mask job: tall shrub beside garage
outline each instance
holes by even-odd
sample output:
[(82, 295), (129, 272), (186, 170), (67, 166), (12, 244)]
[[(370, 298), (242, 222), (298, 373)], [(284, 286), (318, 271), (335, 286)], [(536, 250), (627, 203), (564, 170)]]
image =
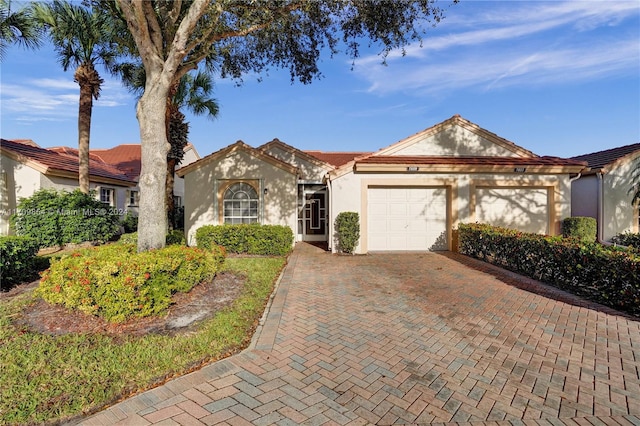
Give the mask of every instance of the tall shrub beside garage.
[(340, 212), (336, 218), (334, 224), (338, 243), (338, 247), (341, 252), (348, 253), (353, 253), (358, 243), (360, 236), (359, 214), (356, 212)]

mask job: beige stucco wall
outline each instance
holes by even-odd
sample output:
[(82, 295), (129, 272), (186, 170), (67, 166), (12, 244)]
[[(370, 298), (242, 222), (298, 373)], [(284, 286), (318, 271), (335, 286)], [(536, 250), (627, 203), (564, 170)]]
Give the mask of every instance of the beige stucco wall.
[(418, 155), (441, 156), (498, 156), (517, 157), (515, 153), (464, 128), (459, 126), (453, 126), (442, 130), (436, 134), (417, 139), (403, 148), (394, 152), (389, 155)]
[(209, 162), (184, 176), (185, 190), (185, 229), (189, 245), (195, 245), (195, 233), (198, 228), (204, 225), (215, 225), (220, 224), (220, 201), (217, 195), (229, 181), (239, 180), (259, 182), (258, 192), (261, 198), (262, 212), (261, 223), (288, 226), (295, 232), (297, 223), (296, 210), (297, 176), (270, 163), (260, 160), (244, 151), (238, 150), (221, 159)]
[(629, 191), (633, 184), (633, 172), (636, 161), (640, 161), (640, 154), (635, 158), (631, 158), (626, 161), (620, 162), (617, 166), (607, 170), (603, 177), (604, 201), (603, 206), (602, 229), (603, 233), (602, 238), (605, 241), (610, 241), (612, 237), (620, 233), (627, 232), (638, 232), (637, 216), (635, 212), (635, 207), (631, 203), (633, 197), (633, 193)]
[(315, 182), (320, 183), (327, 172), (331, 171), (331, 167), (322, 167), (314, 163), (301, 158), (293, 153), (284, 150), (274, 146), (265, 151), (270, 155), (280, 160), (299, 168), (300, 172), (300, 180), (307, 182)]
[[(571, 189), (568, 175), (547, 175), (477, 174), (386, 174), (367, 173), (355, 174), (350, 172), (333, 180), (330, 185), (330, 237), (335, 248), (333, 224), (337, 215), (345, 211), (354, 211), (360, 214), (361, 238), (356, 253), (365, 253), (367, 249), (367, 188), (374, 186), (417, 186), (442, 188), (447, 190), (447, 221), (449, 229), (449, 242), (451, 242), (451, 229), (462, 223), (475, 222), (477, 209), (477, 193), (485, 188), (516, 188), (535, 187), (538, 191), (546, 189), (549, 215), (548, 234), (559, 234), (562, 219), (571, 216)], [(523, 218), (521, 226), (526, 231), (529, 221)], [(528, 200), (523, 200), (525, 205)]]

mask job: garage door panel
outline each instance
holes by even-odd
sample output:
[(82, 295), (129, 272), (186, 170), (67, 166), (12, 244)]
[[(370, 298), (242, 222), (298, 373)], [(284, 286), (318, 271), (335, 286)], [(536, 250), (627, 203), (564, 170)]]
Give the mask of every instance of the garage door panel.
[(447, 243), (446, 214), (447, 190), (442, 188), (368, 188), (368, 250), (447, 250)]
[(548, 194), (546, 188), (477, 188), (476, 193), (476, 218), (478, 222), (534, 233), (548, 233)]

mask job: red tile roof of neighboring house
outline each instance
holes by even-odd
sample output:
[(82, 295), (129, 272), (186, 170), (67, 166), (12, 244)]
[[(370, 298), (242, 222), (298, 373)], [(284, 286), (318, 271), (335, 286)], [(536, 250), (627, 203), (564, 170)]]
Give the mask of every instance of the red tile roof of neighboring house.
[[(57, 152), (51, 149), (47, 149), (19, 142), (1, 139), (0, 147), (3, 153), (13, 157), (18, 161), (30, 163), (42, 173), (69, 177), (69, 175), (78, 175), (78, 165), (77, 150), (75, 156), (71, 151)], [(130, 186), (136, 183), (115, 167), (98, 160), (94, 158), (90, 158), (90, 180), (95, 181), (103, 181), (106, 179), (110, 181), (117, 181), (125, 186)]]
[(640, 143), (633, 144), (624, 146), (583, 155), (572, 157), (573, 160), (586, 161), (591, 169), (601, 169), (610, 164), (628, 155), (640, 150)]
[(112, 148), (106, 149), (95, 149), (91, 150), (92, 153), (100, 158), (105, 162), (113, 165), (126, 174), (130, 178), (134, 180), (138, 179), (141, 172), (141, 144), (122, 144)]
[(309, 150), (305, 150), (304, 153), (311, 155), (316, 158), (324, 162), (334, 166), (339, 167), (355, 159), (355, 158), (371, 154), (371, 152), (328, 152)]

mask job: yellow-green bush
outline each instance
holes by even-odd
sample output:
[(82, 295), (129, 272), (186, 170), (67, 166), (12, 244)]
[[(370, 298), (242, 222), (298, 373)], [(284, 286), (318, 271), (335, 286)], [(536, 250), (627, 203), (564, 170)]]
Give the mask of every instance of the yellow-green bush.
[(50, 303), (58, 304), (90, 314), (100, 316), (111, 322), (121, 322), (132, 317), (143, 317), (157, 314), (165, 310), (171, 303), (171, 296), (177, 292), (187, 292), (198, 283), (212, 279), (224, 261), (225, 251), (220, 247), (204, 250), (182, 246), (171, 246), (158, 250), (137, 253), (134, 245), (114, 244), (95, 248), (79, 250), (53, 261), (50, 267), (43, 273), (38, 292), (41, 297)]

